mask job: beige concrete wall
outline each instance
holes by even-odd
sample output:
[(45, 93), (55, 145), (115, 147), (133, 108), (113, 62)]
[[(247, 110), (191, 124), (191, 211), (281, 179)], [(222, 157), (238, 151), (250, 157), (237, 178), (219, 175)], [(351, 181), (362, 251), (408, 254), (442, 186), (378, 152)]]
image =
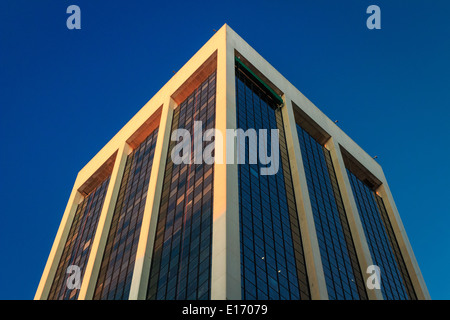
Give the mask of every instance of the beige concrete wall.
[[(216, 161), (214, 169), (213, 224), (212, 243), (211, 300), (241, 299), (240, 256), (239, 229), (239, 210), (237, 185), (238, 179), (237, 164), (226, 164), (227, 152), (225, 146), (233, 141), (227, 141), (226, 129), (236, 129), (236, 107), (234, 73), (234, 55), (227, 28), (222, 28), (219, 32), (221, 37), (218, 49), (218, 55), (216, 91), (216, 129), (222, 133), (224, 150), (223, 157), (220, 162)], [(236, 147), (233, 154), (236, 156)]]

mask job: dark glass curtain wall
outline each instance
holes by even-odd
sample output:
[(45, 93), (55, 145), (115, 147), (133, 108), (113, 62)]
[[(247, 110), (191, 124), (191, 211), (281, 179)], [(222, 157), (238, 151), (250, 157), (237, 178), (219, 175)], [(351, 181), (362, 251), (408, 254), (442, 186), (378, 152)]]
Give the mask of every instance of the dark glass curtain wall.
[(83, 200), (78, 206), (63, 251), (48, 297), (49, 300), (73, 300), (77, 299), (79, 293), (79, 289), (68, 289), (66, 281), (73, 273), (67, 273), (67, 268), (71, 265), (79, 266), (81, 273), (81, 280), (82, 282), (85, 269), (94, 237), (96, 232), (99, 217), (103, 206), (104, 199), (110, 179), (109, 177), (99, 185), (99, 186), (83, 199)]
[(382, 198), (377, 195), (372, 189), (359, 179), (348, 168), (347, 171), (353, 191), (358, 210), (374, 264), (380, 267), (381, 289), (384, 299), (391, 300), (404, 300), (409, 299), (413, 300), (417, 299), (408, 273), (391, 225)]
[(153, 161), (154, 154), (158, 132), (158, 127), (132, 152), (128, 155), (111, 224), (111, 225), (94, 294), (94, 299), (104, 299), (113, 300), (128, 299), (141, 227)]
[[(169, 147), (156, 233), (147, 295), (147, 299), (182, 300), (197, 300), (210, 299), (211, 257), (214, 165), (203, 164), (194, 164), (192, 151), (190, 164), (174, 164), (171, 158), (171, 153), (174, 147), (178, 142), (172, 140)], [(193, 138), (194, 121), (203, 121), (203, 130), (212, 129), (215, 125), (215, 112), (216, 78), (214, 72), (183, 102), (175, 109), (172, 122), (172, 132), (176, 129), (187, 129)], [(203, 149), (211, 143), (203, 142)], [(195, 140), (191, 139), (191, 151)]]
[(311, 204), (318, 241), (328, 294), (330, 300), (344, 300), (367, 299), (367, 295), (363, 278), (359, 265), (337, 181), (329, 150), (320, 144), (307, 133), (302, 127), (297, 124), (297, 130)]
[[(279, 160), (280, 164), (278, 172), (273, 175), (260, 175), (260, 168), (267, 166), (259, 163), (250, 165), (248, 156), (244, 164), (239, 164), (238, 169), (240, 228), (241, 274), (242, 299), (252, 300), (257, 299), (297, 300), (310, 298), (310, 294), (306, 271), (295, 200), (294, 196), (281, 112), (277, 107), (276, 102), (264, 89), (262, 84), (237, 63), (236, 69), (237, 127), (246, 131), (250, 129), (268, 129), (267, 149), (271, 150), (270, 129), (279, 129), (279, 143), (280, 149)], [(240, 141), (245, 144), (246, 156), (250, 153), (258, 153), (260, 147)]]

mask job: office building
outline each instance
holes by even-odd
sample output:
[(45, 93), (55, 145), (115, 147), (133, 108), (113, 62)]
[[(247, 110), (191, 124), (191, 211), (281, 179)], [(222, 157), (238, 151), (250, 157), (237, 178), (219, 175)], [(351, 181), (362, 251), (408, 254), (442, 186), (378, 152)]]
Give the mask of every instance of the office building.
[[(379, 164), (328, 118), (228, 26), (224, 25), (98, 153), (78, 174), (34, 299), (272, 299), (295, 300), (322, 299), (426, 299), (430, 297), (383, 172)], [(194, 150), (200, 145), (204, 151), (213, 143), (220, 147), (218, 136), (201, 139), (195, 137), (195, 126), (200, 120), (203, 133), (210, 129), (223, 133), (223, 150), (215, 150), (216, 163), (191, 161), (176, 163), (172, 160), (180, 140), (170, 138), (182, 130), (195, 138), (184, 140)], [(277, 131), (278, 139), (259, 139), (255, 145), (248, 134), (243, 141), (225, 134), (227, 129), (255, 130), (259, 133)], [(276, 146), (277, 171), (273, 174), (261, 174), (269, 154), (255, 162), (249, 161), (265, 147), (271, 151)], [(371, 265), (379, 267), (380, 289), (371, 289), (367, 284)], [(79, 268), (80, 288), (70, 289), (67, 284), (73, 275), (67, 268), (74, 265)], [(234, 161), (238, 156), (248, 160), (241, 163)], [(196, 158), (193, 152), (188, 160)]]

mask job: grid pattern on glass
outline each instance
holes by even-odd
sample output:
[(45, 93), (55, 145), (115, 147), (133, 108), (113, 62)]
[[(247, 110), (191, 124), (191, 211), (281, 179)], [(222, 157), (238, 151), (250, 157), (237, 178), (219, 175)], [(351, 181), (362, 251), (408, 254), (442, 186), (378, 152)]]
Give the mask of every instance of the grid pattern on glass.
[(151, 172), (158, 131), (157, 127), (133, 152), (128, 155), (114, 212), (98, 278), (94, 295), (94, 299), (103, 299), (114, 300), (127, 299), (129, 294), (143, 215)]
[(410, 277), (408, 272), (402, 255), (391, 224), (385, 207), (382, 198), (375, 193), (374, 194), (375, 198), (385, 227), (387, 232), (388, 237), (394, 253), (397, 264), (399, 267), (406, 289), (408, 296), (410, 300), (418, 300)]
[(361, 272), (342, 201), (329, 151), (305, 131), (301, 126), (297, 124), (297, 129), (312, 210), (319, 247), (326, 283), (329, 300), (344, 300), (367, 299), (364, 282)]
[[(146, 299), (171, 300), (203, 300), (210, 299), (210, 287), (212, 235), (213, 185), (214, 165), (202, 164), (193, 164), (194, 152), (191, 153), (191, 164), (174, 164), (171, 158), (172, 149), (179, 142), (171, 141), (169, 147), (154, 245), (148, 290)], [(184, 101), (174, 111), (172, 126), (172, 131), (182, 128), (188, 130), (193, 138), (193, 127), (194, 121), (202, 121), (204, 130), (213, 129), (215, 124), (215, 110), (216, 78), (214, 72)], [(191, 139), (191, 151), (195, 140)], [(203, 141), (203, 150), (207, 144)]]
[[(238, 165), (241, 271), (241, 287), (242, 299), (251, 300), (259, 299), (288, 300), (310, 299), (310, 295), (298, 220), (285, 139), (283, 122), (280, 109), (274, 110), (275, 105), (264, 91), (242, 70), (236, 65), (237, 127), (244, 130), (251, 129), (267, 129), (270, 134), (270, 129), (279, 129), (279, 136), (281, 165), (276, 175), (260, 175), (260, 164), (249, 164), (246, 158), (246, 163)], [(245, 146), (246, 156), (251, 152), (258, 153), (258, 147), (241, 141)], [(271, 140), (267, 139), (269, 151)]]
[(63, 251), (48, 297), (49, 300), (73, 300), (77, 299), (79, 293), (79, 289), (69, 289), (66, 283), (68, 278), (71, 274), (66, 274), (67, 268), (71, 265), (75, 265), (79, 267), (81, 272), (80, 280), (82, 281), (84, 273), (84, 269), (88, 259), (91, 247), (97, 227), (99, 217), (103, 206), (104, 199), (110, 179), (108, 176), (99, 186), (83, 199), (83, 201), (78, 205)]
[[(373, 261), (380, 268), (381, 288), (384, 299), (391, 300), (403, 300), (408, 299), (408, 292), (404, 282), (409, 283), (410, 291), (409, 299), (415, 299), (416, 297), (414, 292), (401, 255), (397, 257), (391, 246), (397, 247), (398, 254), (400, 254), (395, 238), (391, 239), (394, 243), (389, 240), (389, 236), (386, 230), (386, 222), (390, 225), (389, 220), (383, 222), (382, 210), (385, 210), (381, 198), (379, 200), (383, 206), (381, 211), (377, 203), (377, 197), (376, 193), (347, 169), (347, 172), (351, 183), (353, 192), (360, 216)], [(400, 265), (403, 265), (403, 270), (407, 273), (402, 276), (402, 273), (398, 266), (399, 262), (396, 258), (401, 259)]]

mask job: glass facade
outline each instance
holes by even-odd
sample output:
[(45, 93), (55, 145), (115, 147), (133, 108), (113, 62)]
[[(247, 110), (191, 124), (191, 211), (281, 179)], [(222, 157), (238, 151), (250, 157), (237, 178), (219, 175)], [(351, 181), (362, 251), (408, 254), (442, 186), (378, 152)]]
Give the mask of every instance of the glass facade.
[(83, 199), (83, 200), (77, 207), (76, 211), (62, 255), (48, 297), (49, 300), (73, 300), (77, 299), (79, 293), (78, 289), (69, 290), (66, 284), (68, 277), (73, 273), (66, 273), (67, 269), (71, 264), (79, 267), (81, 272), (81, 282), (83, 279), (84, 271), (89, 255), (92, 244), (96, 231), (99, 217), (103, 206), (104, 199), (110, 179), (108, 176), (99, 186)]
[(156, 142), (158, 134), (158, 127), (134, 150), (128, 155), (113, 216), (94, 295), (94, 299), (106, 299), (111, 300), (128, 299), (143, 215), (151, 172)]
[(302, 127), (297, 124), (297, 130), (311, 204), (319, 247), (326, 283), (329, 299), (333, 300), (367, 299), (364, 282), (359, 265), (337, 181), (329, 150), (320, 144), (307, 133)]
[[(169, 147), (153, 252), (147, 296), (148, 299), (179, 300), (199, 300), (210, 299), (212, 232), (213, 189), (214, 165), (203, 164), (194, 164), (192, 151), (190, 164), (174, 164), (171, 158), (171, 154), (174, 147), (179, 142), (171, 141)], [(184, 101), (175, 109), (172, 122), (172, 132), (176, 129), (187, 129), (193, 138), (194, 121), (202, 121), (204, 130), (215, 128), (216, 73), (214, 72)], [(193, 150), (194, 139), (192, 139), (190, 148)], [(211, 143), (203, 142), (203, 148)]]
[[(249, 144), (250, 136), (238, 140), (237, 158), (245, 162), (238, 164), (238, 188), (241, 296), (243, 300), (310, 300), (311, 296), (284, 127), (282, 112), (282, 99), (237, 57), (235, 71), (236, 107), (236, 127), (244, 132), (255, 130), (257, 139), (262, 140), (261, 129), (270, 134), (266, 140)], [(212, 141), (195, 140), (194, 122), (202, 121), (202, 138), (206, 130), (215, 128), (216, 106), (216, 71), (214, 71), (182, 102), (173, 111), (171, 134), (164, 174), (160, 201), (156, 219), (156, 229), (152, 252), (146, 296), (147, 300), (211, 300), (211, 283), (214, 164), (194, 163), (196, 144), (201, 141), (203, 150), (210, 149)], [(329, 300), (368, 300), (364, 273), (360, 267), (330, 152), (309, 126), (300, 121), (296, 126), (309, 196)], [(158, 132), (157, 127), (127, 157), (93, 295), (94, 300), (124, 300), (129, 298), (143, 216), (146, 202)], [(385, 300), (417, 299), (416, 294), (384, 203), (369, 180), (361, 179), (364, 174), (350, 162), (344, 162), (373, 263), (381, 270), (381, 291)], [(73, 300), (78, 298), (79, 290), (67, 288), (67, 280), (72, 274), (66, 271), (72, 265), (80, 268), (82, 282), (110, 179), (108, 176), (77, 205), (65, 244), (48, 295), (48, 300)], [(190, 154), (189, 163), (174, 164), (171, 154), (181, 142), (173, 140), (172, 134), (179, 129), (185, 129), (193, 139), (189, 140)], [(272, 150), (271, 130), (278, 130), (279, 159), (265, 153)], [(275, 174), (263, 175), (261, 169), (267, 169), (275, 160), (279, 165)], [(268, 165), (263, 161), (270, 157), (273, 162)], [(256, 154), (260, 161), (250, 163)]]
[(347, 171), (367, 241), (372, 258), (374, 264), (380, 268), (381, 289), (384, 299), (394, 300), (417, 299), (408, 273), (391, 225), (382, 198), (377, 195), (370, 187), (358, 178), (348, 168)]
[[(287, 300), (310, 299), (310, 295), (299, 225), (284, 132), (283, 122), (280, 110), (261, 84), (237, 64), (236, 69), (237, 127), (246, 131), (250, 129), (267, 129), (270, 134), (270, 129), (279, 129), (280, 165), (278, 172), (273, 175), (260, 175), (261, 164), (251, 164), (246, 160), (245, 164), (238, 164), (241, 273), (241, 285), (242, 299), (252, 300), (257, 299), (274, 299)], [(245, 146), (246, 154), (258, 152), (258, 146), (253, 146), (241, 141)], [(271, 141), (267, 139), (269, 151)]]

